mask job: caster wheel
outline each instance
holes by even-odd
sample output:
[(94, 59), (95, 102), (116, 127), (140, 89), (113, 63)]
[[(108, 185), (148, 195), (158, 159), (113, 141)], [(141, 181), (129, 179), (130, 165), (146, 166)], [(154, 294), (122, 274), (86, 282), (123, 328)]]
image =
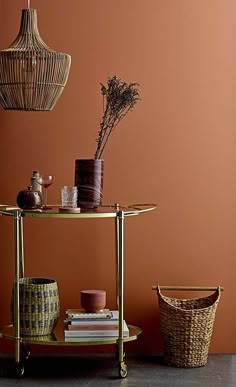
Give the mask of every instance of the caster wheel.
[(17, 378), (19, 378), (23, 376), (24, 372), (24, 365), (21, 363), (16, 363), (15, 368), (15, 373)]
[(122, 378), (126, 378), (128, 373), (128, 371), (127, 364), (124, 362), (122, 362), (119, 366), (119, 377)]

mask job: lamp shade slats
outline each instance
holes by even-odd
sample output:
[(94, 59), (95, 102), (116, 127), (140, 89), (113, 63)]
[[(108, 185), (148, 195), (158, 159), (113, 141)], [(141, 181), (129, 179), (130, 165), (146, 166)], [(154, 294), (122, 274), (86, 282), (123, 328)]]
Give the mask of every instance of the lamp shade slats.
[(47, 111), (52, 110), (63, 91), (67, 81), (70, 69), (71, 61), (70, 55), (63, 53), (59, 53), (49, 48), (42, 40), (39, 34), (37, 26), (37, 11), (32, 9), (23, 9), (19, 34), (10, 46), (6, 49), (0, 51), (0, 103), (4, 109), (9, 110), (38, 111)]

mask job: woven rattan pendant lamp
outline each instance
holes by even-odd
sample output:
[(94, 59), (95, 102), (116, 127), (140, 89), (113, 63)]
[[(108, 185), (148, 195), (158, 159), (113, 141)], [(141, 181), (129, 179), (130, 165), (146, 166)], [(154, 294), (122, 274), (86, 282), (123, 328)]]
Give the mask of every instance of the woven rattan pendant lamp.
[(37, 11), (30, 8), (30, 0), (28, 0), (28, 8), (22, 10), (20, 30), (16, 38), (9, 48), (0, 51), (0, 103), (5, 110), (36, 111), (47, 111), (52, 110), (63, 91), (67, 81), (69, 73), (71, 61), (70, 55), (63, 53), (59, 53), (51, 49), (44, 43), (39, 34), (37, 26)]

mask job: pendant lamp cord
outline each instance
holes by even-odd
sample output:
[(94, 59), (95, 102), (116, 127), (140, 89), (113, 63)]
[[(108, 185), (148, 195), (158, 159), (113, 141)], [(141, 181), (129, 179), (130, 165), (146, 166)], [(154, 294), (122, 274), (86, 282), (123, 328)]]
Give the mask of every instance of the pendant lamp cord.
[(28, 9), (30, 9), (30, 0), (28, 0)]

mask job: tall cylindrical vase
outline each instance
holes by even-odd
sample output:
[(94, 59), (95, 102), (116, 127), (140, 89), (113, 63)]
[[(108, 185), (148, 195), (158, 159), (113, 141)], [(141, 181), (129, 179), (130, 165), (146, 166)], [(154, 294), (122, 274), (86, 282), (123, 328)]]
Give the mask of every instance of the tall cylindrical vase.
[(75, 162), (75, 184), (78, 188), (78, 207), (85, 208), (90, 208), (90, 209), (99, 207), (102, 203), (103, 191), (103, 175), (104, 161), (101, 159), (76, 159)]

